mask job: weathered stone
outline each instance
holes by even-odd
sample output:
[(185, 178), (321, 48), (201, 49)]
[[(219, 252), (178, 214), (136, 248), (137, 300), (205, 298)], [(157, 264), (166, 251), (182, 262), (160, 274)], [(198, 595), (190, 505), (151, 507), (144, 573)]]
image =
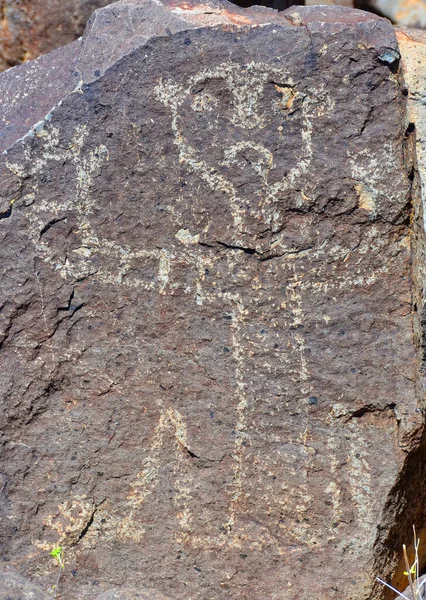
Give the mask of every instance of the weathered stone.
[[(154, 588), (174, 598), (358, 600), (372, 598), (373, 577), (392, 550), (395, 519), (386, 522), (405, 476), (423, 450), (421, 404), (422, 218), (415, 171), (413, 135), (406, 122), (406, 92), (398, 69), (399, 51), (391, 24), (373, 15), (337, 7), (293, 8), (280, 14), (260, 9), (245, 12), (226, 3), (184, 3), (155, 1), (140, 5), (148, 14), (144, 32), (135, 34), (125, 15), (120, 37), (99, 12), (84, 40), (68, 54), (87, 74), (74, 91), (67, 75), (60, 82), (62, 96), (25, 136), (8, 140), (1, 164), (1, 347), (3, 514), (0, 544), (7, 555), (46, 589), (52, 585), (58, 566), (49, 553), (57, 545), (63, 546), (62, 598), (69, 600), (96, 596), (111, 587)], [(164, 19), (193, 22), (158, 32), (161, 11)], [(117, 4), (118, 15), (137, 3)], [(16, 107), (26, 103), (18, 90)]]
[(12, 66), (39, 56), (71, 42), (80, 36), (89, 17), (94, 10), (108, 4), (113, 0), (52, 0), (2, 0), (1, 4), (2, 18), (0, 22), (0, 70), (4, 70)]
[[(426, 503), (426, 441), (423, 433), (416, 450), (408, 454), (393, 491), (389, 498), (384, 512), (377, 542), (377, 552), (375, 568), (377, 574), (398, 589), (402, 590), (407, 586), (406, 568), (403, 557), (402, 546), (407, 545), (411, 562), (414, 555), (412, 526), (415, 525), (421, 542), (419, 551), (420, 573), (424, 573), (426, 566)], [(426, 94), (423, 62), (426, 55), (426, 40), (424, 32), (405, 29), (396, 29), (401, 57), (404, 91), (408, 99), (407, 119), (405, 123), (407, 135), (415, 144), (416, 162), (413, 166), (411, 177), (413, 181), (413, 195), (419, 198), (419, 202), (414, 202), (414, 207), (418, 206), (418, 218), (413, 218), (413, 232), (415, 240), (424, 235), (423, 217), (426, 195), (425, 191), (426, 173), (425, 122), (425, 102)], [(422, 295), (424, 287), (426, 263), (423, 245), (414, 243), (412, 246), (414, 279), (413, 284), (414, 306), (421, 316), (420, 322), (415, 323), (415, 336), (419, 339), (424, 336), (425, 318)], [(424, 341), (422, 343), (420, 370), (424, 373)], [(387, 590), (384, 598), (395, 598), (391, 591)], [(425, 394), (421, 389), (420, 394)]]
[[(46, 593), (40, 588), (32, 583), (29, 579), (19, 574), (15, 567), (4, 562), (0, 562), (0, 600), (51, 600), (52, 596)], [(169, 600), (164, 595), (152, 589), (136, 589), (127, 587), (119, 589), (115, 588), (107, 591), (96, 597), (96, 600)], [(56, 576), (57, 586), (52, 586), (52, 593), (55, 594), (55, 589), (60, 592), (60, 577)]]
[(51, 596), (47, 594), (41, 589), (33, 584), (26, 578), (22, 576), (11, 566), (4, 563), (0, 562), (0, 600), (51, 600)]

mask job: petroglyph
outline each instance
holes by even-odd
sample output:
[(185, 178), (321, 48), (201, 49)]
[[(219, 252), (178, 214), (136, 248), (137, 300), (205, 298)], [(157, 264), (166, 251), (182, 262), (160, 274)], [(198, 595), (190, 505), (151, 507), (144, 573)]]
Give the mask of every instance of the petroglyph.
[[(304, 186), (312, 155), (312, 121), (334, 110), (334, 102), (325, 88), (312, 90), (311, 96), (298, 92), (286, 69), (275, 69), (266, 64), (252, 62), (244, 66), (228, 63), (197, 73), (184, 86), (162, 80), (154, 91), (157, 96), (171, 111), (174, 140), (179, 149), (180, 162), (191, 172), (195, 173), (212, 191), (219, 190), (225, 193), (233, 214), (233, 244), (243, 247), (246, 236), (253, 237), (253, 249), (262, 259), (277, 255), (297, 259), (293, 249), (284, 243), (277, 204), (281, 195), (290, 190), (295, 191), (297, 208), (301, 208), (309, 198)], [(68, 145), (62, 146), (59, 140), (60, 131), (51, 124), (52, 112), (26, 136), (40, 138), (43, 142), (42, 155), (34, 158), (29, 145), (24, 147), (25, 165), (8, 163), (9, 169), (20, 178), (43, 173), (49, 162), (71, 163), (75, 170), (75, 191), (66, 198), (48, 203), (41, 198), (36, 186), (27, 196), (33, 197), (28, 210), (29, 233), (37, 250), (64, 279), (83, 278), (96, 272), (97, 279), (106, 284), (116, 284), (165, 293), (177, 254), (182, 255), (182, 247), (172, 243), (169, 248), (154, 249), (134, 248), (109, 239), (94, 229), (91, 217), (98, 203), (91, 193), (92, 182), (110, 158), (106, 144), (90, 149), (87, 125), (79, 125)], [(301, 113), (296, 124), (300, 131), (300, 148), (292, 159), (294, 166), (274, 183), (268, 181), (276, 168), (273, 152), (253, 137), (264, 136), (270, 114), (278, 113), (279, 119), (291, 119), (294, 112)], [(189, 102), (192, 111), (209, 113), (210, 128), (219, 127), (223, 118), (233, 126), (229, 134), (229, 145), (223, 148), (221, 161), (214, 162), (214, 157), (202, 158), (208, 154), (203, 146), (195, 146), (185, 132), (185, 120), (181, 113), (182, 107)], [(42, 233), (47, 224), (54, 220), (67, 219), (70, 213), (75, 215), (78, 246), (65, 256), (58, 256), (43, 239)], [(354, 178), (361, 182), (355, 185), (360, 194), (360, 207), (374, 213), (372, 195), (376, 194), (374, 184), (380, 175), (378, 169), (368, 170), (359, 165), (359, 157), (352, 157)], [(247, 163), (258, 179), (248, 192), (256, 201), (245, 204), (244, 190), (226, 173), (232, 165), (242, 172)], [(202, 233), (207, 234), (210, 222), (199, 231), (191, 232), (182, 226), (176, 233), (176, 239), (184, 245), (199, 243)], [(146, 261), (157, 263), (157, 277), (149, 282), (138, 276), (135, 266)], [(244, 222), (248, 216), (266, 226), (272, 232), (266, 242), (250, 232), (250, 223)], [(93, 268), (95, 256), (116, 257), (116, 271), (109, 272), (100, 264)], [(194, 265), (207, 260), (208, 253), (185, 253), (185, 258)], [(179, 224), (179, 197), (172, 211), (172, 217)], [(201, 280), (195, 283), (197, 302), (203, 294)], [(269, 85), (275, 90), (275, 96), (265, 105), (264, 96), (270, 94)], [(351, 248), (336, 249), (336, 257), (351, 252)], [(219, 106), (223, 94), (229, 94), (225, 106)], [(214, 147), (214, 131), (205, 137)], [(296, 253), (313, 251), (318, 257), (321, 250), (309, 248)], [(242, 132), (243, 141), (231, 142), (237, 138), (236, 131)]]
[(59, 505), (56, 515), (50, 515), (45, 519), (44, 524), (56, 533), (57, 538), (53, 542), (34, 541), (34, 545), (43, 550), (49, 551), (58, 546), (69, 548), (77, 543), (81, 538), (93, 519), (96, 509), (93, 501), (84, 497), (77, 496)]
[[(196, 175), (210, 191), (224, 193), (232, 215), (232, 228), (226, 241), (210, 238), (211, 219), (202, 223), (194, 211), (189, 225), (179, 209), (184, 199), (174, 198), (169, 214), (177, 231), (167, 247), (155, 248), (134, 247), (110, 239), (95, 228), (92, 217), (98, 209), (98, 201), (92, 190), (94, 180), (111, 159), (107, 143), (91, 148), (88, 126), (78, 126), (68, 144), (63, 144), (60, 131), (52, 124), (50, 115), (29, 133), (42, 141), (43, 151), (34, 159), (29, 146), (25, 148), (26, 166), (9, 162), (8, 169), (21, 178), (43, 173), (51, 162), (70, 164), (74, 170), (75, 191), (53, 202), (44, 200), (36, 183), (29, 194), (33, 200), (28, 209), (28, 231), (37, 251), (65, 281), (93, 276), (104, 285), (117, 285), (172, 296), (181, 284), (172, 280), (175, 261), (186, 263), (189, 273), (184, 291), (199, 306), (222, 302), (230, 316), (231, 353), (235, 364), (233, 480), (227, 491), (228, 506), (221, 525), (229, 532), (228, 544), (238, 547), (242, 537), (250, 535), (239, 520), (242, 505), (248, 496), (246, 466), (261, 459), (250, 447), (258, 400), (251, 386), (251, 363), (247, 359), (261, 343), (252, 333), (254, 324), (262, 319), (256, 307), (269, 300), (261, 282), (252, 281), (253, 295), (248, 302), (244, 288), (251, 278), (245, 263), (254, 260), (264, 264), (264, 277), (278, 273), (286, 288), (281, 305), (276, 307), (287, 327), (290, 343), (287, 353), (275, 352), (291, 379), (294, 393), (303, 401), (313, 392), (306, 338), (303, 333), (305, 295), (319, 295), (371, 285), (393, 266), (390, 261), (365, 275), (363, 264), (364, 253), (379, 251), (384, 242), (372, 226), (366, 233), (363, 242), (355, 247), (308, 242), (299, 249), (288, 243), (279, 204), (291, 193), (296, 209), (303, 212), (310, 195), (307, 179), (313, 155), (313, 122), (333, 111), (334, 101), (324, 86), (301, 94), (286, 69), (253, 62), (243, 65), (228, 63), (196, 73), (183, 85), (163, 78), (154, 90), (155, 95), (170, 112), (172, 132), (182, 168)], [(120, 506), (120, 516), (100, 510), (87, 542), (101, 530), (119, 538), (139, 541), (144, 537), (143, 505), (159, 484), (164, 437), (171, 432), (175, 436), (174, 481), (174, 502), (179, 531), (177, 537), (196, 544), (218, 544), (223, 535), (212, 533), (192, 539), (190, 533), (193, 480), (184, 460), (188, 445), (186, 422), (178, 411), (168, 408), (162, 412), (143, 466), (131, 484), (131, 490)], [(309, 417), (306, 409), (288, 442), (300, 453), (298, 492), (292, 491), (299, 516), (299, 525), (285, 528), (286, 534), (309, 545), (310, 535), (305, 516), (311, 503), (307, 479), (315, 451), (309, 445)], [(359, 195), (359, 207), (376, 216), (375, 198), (380, 180), (379, 168), (364, 151), (358, 157), (351, 157), (354, 186)], [(45, 224), (67, 219), (74, 215), (75, 246), (63, 256), (44, 239)], [(299, 136), (298, 147), (289, 149), (291, 168), (284, 172), (278, 170), (273, 148), (264, 144), (273, 129), (276, 141), (285, 149), (282, 121), (293, 122)], [(206, 279), (206, 271), (214, 272), (218, 264), (241, 283), (242, 292), (226, 292)], [(340, 516), (340, 490), (338, 482), (331, 482), (324, 491), (332, 495), (333, 520)], [(368, 498), (355, 480), (351, 484), (365, 522)], [(139, 265), (154, 263), (156, 275), (148, 280), (139, 275)], [(200, 117), (200, 122), (188, 129), (187, 110)], [(308, 240), (313, 237), (308, 218), (301, 222)], [(114, 258), (116, 270), (106, 269), (101, 260)], [(227, 145), (216, 141), (216, 130), (226, 133)], [(353, 455), (354, 478), (361, 467)], [(290, 467), (291, 478), (297, 476), (294, 468)]]
[[(398, 422), (390, 409), (378, 415), (397, 388), (401, 405), (411, 399), (412, 331), (409, 313), (409, 231), (404, 227), (408, 194), (396, 130), (399, 118), (393, 105), (398, 84), (368, 45), (368, 52), (346, 25), (326, 40), (305, 27), (221, 28), (158, 38), (147, 48), (130, 54), (89, 85), (82, 84), (6, 154), (9, 171), (20, 183), (3, 228), (15, 226), (28, 245), (21, 272), (31, 266), (40, 331), (25, 339), (27, 290), (14, 319), (22, 319), (4, 344), (25, 363), (27, 344), (38, 373), (49, 365), (48, 374), (35, 392), (38, 411), (25, 432), (45, 431), (54, 414), (62, 463), (52, 460), (43, 475), (65, 498), (40, 504), (34, 552), (69, 540), (75, 557), (84, 562), (83, 551), (92, 550), (100, 573), (111, 572), (113, 561), (102, 563), (102, 556), (125, 556), (148, 583), (175, 584), (194, 597), (254, 596), (258, 593), (243, 573), (250, 573), (264, 596), (273, 599), (293, 581), (295, 560), (303, 560), (302, 578), (327, 556), (335, 556), (332, 575), (358, 561), (357, 548), (368, 549), (386, 487), (375, 471), (376, 455), (388, 453), (387, 463), (395, 464), (401, 432), (409, 430), (413, 402)], [(290, 595), (325, 597), (310, 585)], [(387, 162), (369, 149), (378, 134)], [(76, 477), (62, 478), (61, 465), (74, 464)], [(374, 407), (365, 418), (362, 408), (368, 400)], [(361, 597), (361, 593), (338, 590), (346, 597)], [(385, 115), (390, 127), (382, 127), (378, 115)], [(219, 582), (208, 571), (226, 573)], [(271, 588), (270, 572), (280, 575)], [(379, 366), (371, 371), (373, 353)]]
[[(333, 109), (333, 101), (324, 89), (312, 91), (311, 97), (298, 92), (291, 77), (285, 69), (274, 69), (269, 65), (251, 62), (244, 66), (228, 63), (196, 73), (184, 86), (162, 79), (155, 91), (157, 96), (171, 111), (174, 140), (179, 150), (179, 160), (195, 173), (214, 191), (222, 191), (226, 194), (231, 210), (234, 228), (235, 244), (242, 244), (247, 223), (243, 223), (248, 209), (243, 208), (244, 198), (239, 182), (231, 179), (228, 173), (230, 167), (234, 165), (240, 168), (248, 163), (258, 177), (260, 185), (254, 192), (256, 203), (249, 208), (251, 216), (262, 221), (274, 231), (278, 214), (275, 209), (279, 195), (301, 183), (309, 167), (312, 154), (312, 119)], [(273, 184), (268, 181), (268, 174), (275, 168), (273, 152), (261, 143), (267, 132), (274, 126), (276, 135), (281, 138), (283, 129), (280, 120), (288, 119), (299, 110), (302, 116), (299, 121), (301, 142), (299, 151), (293, 158), (294, 165), (286, 175)], [(185, 132), (185, 113), (188, 109), (209, 117), (208, 124), (201, 120), (199, 127), (206, 127), (207, 136), (202, 145), (193, 143), (190, 132)], [(217, 142), (215, 136), (218, 130), (227, 132), (227, 143)], [(206, 141), (212, 151), (219, 146), (219, 155), (213, 157), (207, 152)], [(277, 247), (280, 240), (276, 240), (271, 243)], [(255, 249), (265, 250), (258, 244)]]

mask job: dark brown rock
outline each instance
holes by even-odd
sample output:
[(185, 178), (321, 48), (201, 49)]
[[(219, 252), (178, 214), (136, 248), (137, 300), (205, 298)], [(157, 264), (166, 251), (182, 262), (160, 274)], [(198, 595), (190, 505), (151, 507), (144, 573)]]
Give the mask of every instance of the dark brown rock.
[(4, 70), (10, 67), (35, 58), (73, 41), (80, 36), (89, 17), (94, 10), (107, 5), (113, 0), (51, 0), (2, 0), (0, 4), (2, 18), (0, 22), (0, 70)]
[[(291, 9), (281, 14), (259, 9), (245, 12), (226, 3), (162, 3), (143, 3), (157, 33), (161, 17), (183, 20), (151, 38), (147, 29), (118, 34), (99, 12), (81, 46), (94, 51), (79, 55), (87, 76), (74, 91), (61, 79), (62, 99), (24, 137), (10, 141), (1, 161), (2, 182), (0, 288), (2, 292), (1, 347), (3, 514), (0, 543), (6, 555), (48, 590), (58, 569), (49, 551), (61, 544), (65, 563), (59, 589), (64, 600), (94, 597), (112, 587), (154, 588), (173, 598), (245, 599), (308, 598), (358, 600), (372, 597), (375, 560), (386, 555), (386, 536), (395, 523), (383, 522), (411, 456), (421, 454), (421, 339), (422, 283), (420, 274), (421, 212), (416, 185), (411, 130), (406, 127), (405, 92), (398, 69), (399, 53), (392, 27), (386, 20), (341, 8)], [(138, 3), (116, 6), (121, 12)]]

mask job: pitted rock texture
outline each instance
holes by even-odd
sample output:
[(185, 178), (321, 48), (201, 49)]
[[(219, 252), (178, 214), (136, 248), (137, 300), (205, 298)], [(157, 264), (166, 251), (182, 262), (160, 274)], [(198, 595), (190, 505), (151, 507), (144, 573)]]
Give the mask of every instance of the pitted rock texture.
[[(216, 22), (133, 42), (133, 31), (123, 43), (133, 47), (106, 70), (69, 93), (25, 136), (13, 142), (2, 157), (1, 269), (2, 509), (1, 548), (46, 590), (54, 583), (58, 567), (48, 552), (61, 544), (65, 566), (61, 579), (61, 597), (71, 600), (95, 596), (111, 587), (153, 588), (174, 598), (357, 600), (371, 598), (378, 529), (409, 455), (417, 449), (422, 431), (420, 319), (414, 306), (415, 254), (421, 211), (414, 188), (412, 136), (406, 126), (405, 90), (398, 71), (399, 54), (392, 26), (380, 18), (342, 8), (294, 8), (281, 14), (259, 10), (246, 16), (227, 3), (207, 3)], [(198, 4), (156, 3), (167, 15), (198, 19), (206, 15)]]
[(114, 0), (39, 0), (1, 0), (0, 5), (1, 14), (0, 27), (0, 70), (5, 70), (24, 61), (28, 61), (57, 48), (71, 42), (80, 36), (89, 17), (94, 10), (107, 5)]

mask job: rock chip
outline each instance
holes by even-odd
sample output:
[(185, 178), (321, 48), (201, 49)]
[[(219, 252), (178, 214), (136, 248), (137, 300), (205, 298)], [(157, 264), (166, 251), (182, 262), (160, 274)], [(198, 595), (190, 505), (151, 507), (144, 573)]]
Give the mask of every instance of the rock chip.
[[(405, 493), (405, 506), (418, 506), (411, 475), (424, 464), (422, 397), (423, 223), (412, 127), (407, 127), (407, 93), (400, 69), (400, 54), (392, 25), (378, 16), (338, 7), (293, 8), (281, 13), (259, 8), (245, 11), (226, 2), (123, 2), (96, 13), (82, 41), (52, 56), (52, 68), (66, 62), (80, 74), (77, 85), (60, 68), (45, 90), (32, 83), (31, 63), (17, 69), (4, 81), (15, 111), (6, 119), (18, 125), (9, 133), (0, 162), (2, 502), (0, 543), (6, 557), (21, 564), (44, 589), (50, 589), (58, 564), (51, 558), (50, 551), (60, 545), (63, 549), (64, 568), (60, 586), (64, 600), (93, 598), (113, 587), (153, 588), (171, 597), (249, 600), (283, 597), (362, 600), (372, 597), (375, 572), (391, 556), (401, 520), (396, 509)], [(49, 57), (34, 67), (34, 83), (49, 72)], [(22, 93), (21, 75), (29, 76), (30, 100)], [(43, 115), (35, 107), (46, 94)]]

